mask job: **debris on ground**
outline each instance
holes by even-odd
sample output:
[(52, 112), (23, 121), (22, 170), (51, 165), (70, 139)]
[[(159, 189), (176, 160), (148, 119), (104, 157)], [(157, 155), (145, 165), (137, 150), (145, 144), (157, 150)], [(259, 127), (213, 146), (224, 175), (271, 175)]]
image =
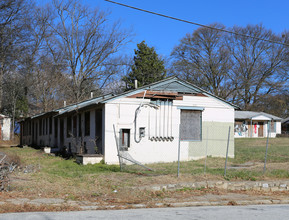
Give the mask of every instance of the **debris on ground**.
[(14, 171), (17, 166), (17, 164), (13, 162), (10, 162), (10, 161), (7, 155), (3, 153), (0, 153), (0, 191), (9, 191), (10, 187), (10, 182), (9, 175)]

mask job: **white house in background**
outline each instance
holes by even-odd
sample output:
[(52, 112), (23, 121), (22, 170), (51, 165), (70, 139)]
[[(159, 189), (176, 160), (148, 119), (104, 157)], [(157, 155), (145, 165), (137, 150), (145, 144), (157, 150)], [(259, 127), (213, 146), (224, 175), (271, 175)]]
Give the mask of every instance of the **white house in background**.
[(268, 128), (269, 130), (269, 137), (276, 137), (277, 134), (281, 134), (281, 121), (282, 119), (276, 116), (262, 112), (244, 111), (235, 111), (235, 129), (234, 127), (235, 134), (235, 138), (250, 137), (267, 137), (268, 133)]
[(10, 140), (11, 124), (11, 118), (7, 116), (0, 114), (0, 140)]
[[(234, 112), (238, 107), (205, 91), (197, 86), (181, 80), (176, 77), (172, 77), (117, 95), (108, 95), (95, 98), (79, 103), (27, 118), (21, 122), (21, 144), (56, 147), (60, 149), (65, 148), (73, 153), (102, 154), (106, 164), (119, 164), (118, 149), (129, 154), (131, 158), (142, 163), (169, 162), (177, 161), (179, 142), (181, 151), (181, 161), (201, 158), (205, 156), (207, 146), (207, 155), (225, 157), (226, 151), (229, 127), (234, 128)], [(234, 135), (231, 131), (230, 140), (229, 156), (234, 158)]]

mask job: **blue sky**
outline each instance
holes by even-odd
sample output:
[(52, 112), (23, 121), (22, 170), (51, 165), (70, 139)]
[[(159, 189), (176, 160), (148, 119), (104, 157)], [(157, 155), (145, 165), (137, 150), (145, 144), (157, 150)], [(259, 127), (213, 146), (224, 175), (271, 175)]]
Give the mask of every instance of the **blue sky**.
[[(258, 24), (262, 23), (266, 28), (271, 29), (276, 33), (280, 33), (285, 30), (289, 30), (289, 1), (285, 0), (244, 0), (240, 1), (228, 0), (113, 0), (118, 2), (179, 18), (194, 22), (205, 24), (209, 24), (217, 22), (224, 24), (227, 28), (235, 25), (242, 26), (249, 24)], [(199, 27), (196, 26), (164, 18), (138, 11), (110, 3), (103, 0), (83, 0), (84, 3), (92, 7), (98, 7), (103, 10), (112, 12), (108, 19), (115, 21), (120, 19), (124, 28), (132, 28), (134, 33), (131, 43), (124, 48), (123, 53), (131, 56), (135, 53), (132, 50), (136, 48), (136, 44), (144, 40), (150, 46), (154, 46), (158, 54), (165, 57), (169, 56), (173, 48), (178, 44), (180, 39), (187, 33), (190, 33)], [(49, 0), (42, 0), (48, 3)]]

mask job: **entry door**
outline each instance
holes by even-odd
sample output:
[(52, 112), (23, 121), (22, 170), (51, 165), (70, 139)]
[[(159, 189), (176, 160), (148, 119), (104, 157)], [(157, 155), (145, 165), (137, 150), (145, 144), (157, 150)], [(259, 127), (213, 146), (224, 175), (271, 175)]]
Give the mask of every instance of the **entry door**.
[(258, 137), (263, 137), (263, 122), (258, 122), (259, 127), (258, 125), (259, 128), (258, 129)]

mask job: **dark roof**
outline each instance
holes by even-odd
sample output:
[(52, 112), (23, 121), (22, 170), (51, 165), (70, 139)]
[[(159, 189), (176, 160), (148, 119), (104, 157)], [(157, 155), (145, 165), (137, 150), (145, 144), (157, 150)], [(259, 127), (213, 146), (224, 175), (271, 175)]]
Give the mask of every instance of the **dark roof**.
[(285, 123), (289, 122), (289, 117), (286, 118), (281, 120), (281, 123)]
[(267, 113), (261, 112), (245, 111), (235, 111), (235, 119), (251, 119), (258, 116), (264, 116), (274, 120), (280, 120), (282, 119), (278, 117)]

